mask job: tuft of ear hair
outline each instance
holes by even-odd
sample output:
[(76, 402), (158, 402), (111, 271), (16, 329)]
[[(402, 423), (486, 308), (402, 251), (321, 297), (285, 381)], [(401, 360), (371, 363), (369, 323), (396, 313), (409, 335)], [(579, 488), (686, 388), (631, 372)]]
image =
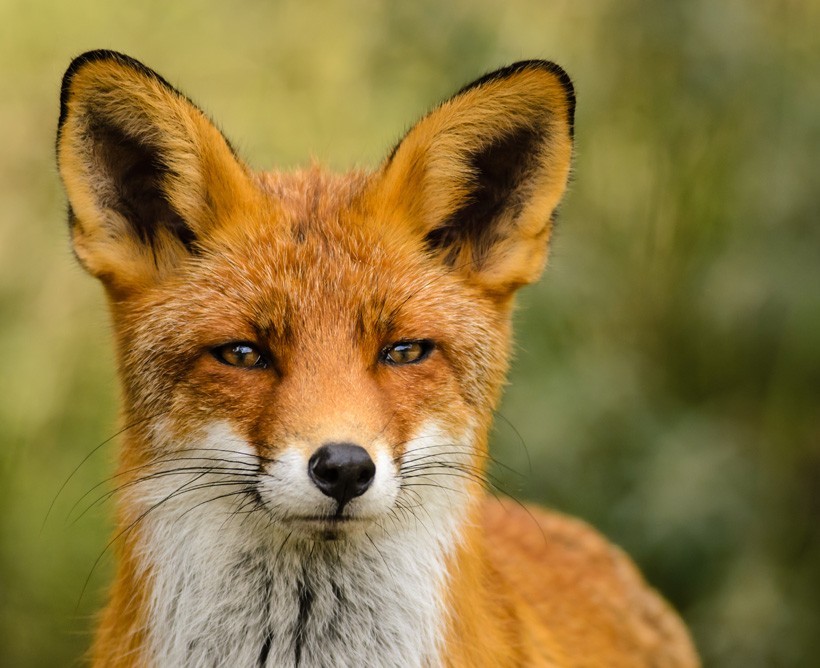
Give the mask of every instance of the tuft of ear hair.
[(153, 284), (197, 249), (198, 240), (229, 215), (237, 194), (249, 181), (247, 169), (236, 157), (228, 143), (204, 113), (156, 73), (130, 57), (111, 51), (99, 50), (85, 53), (73, 61), (63, 77), (57, 144), (58, 167), (69, 198), (69, 220), (74, 251), (84, 267), (116, 294)]
[(545, 264), (555, 210), (566, 188), (571, 166), (575, 97), (571, 80), (561, 68), (548, 61), (530, 60), (517, 63), (488, 74), (471, 83), (419, 121), (398, 144), (383, 165), (376, 187), (382, 214), (389, 220), (399, 213), (405, 225), (409, 225), (430, 254), (462, 273), (489, 293), (504, 299), (515, 289), (538, 278)]

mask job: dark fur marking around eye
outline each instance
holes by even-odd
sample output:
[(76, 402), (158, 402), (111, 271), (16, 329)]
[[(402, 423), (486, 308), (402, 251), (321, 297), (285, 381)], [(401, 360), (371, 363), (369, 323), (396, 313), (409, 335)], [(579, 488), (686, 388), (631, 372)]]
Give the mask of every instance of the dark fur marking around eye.
[(169, 172), (155, 148), (129, 136), (120, 129), (101, 119), (90, 116), (88, 123), (89, 140), (96, 148), (95, 158), (99, 161), (102, 171), (110, 177), (109, 189), (101, 193), (101, 199), (128, 221), (137, 236), (143, 243), (153, 244), (160, 225), (177, 237), (189, 252), (194, 252), (196, 239), (193, 231), (184, 219), (175, 211), (162, 188), (162, 182)]
[(388, 308), (384, 298), (379, 296), (374, 296), (370, 302), (358, 307), (352, 326), (352, 335), (355, 341), (360, 342), (367, 341), (369, 336), (380, 338), (384, 336), (394, 328), (397, 314)]
[(434, 253), (445, 253), (445, 260), (451, 264), (455, 261), (464, 245), (471, 247), (473, 261), (480, 264), (491, 246), (503, 233), (496, 224), (502, 213), (507, 213), (514, 217), (519, 213), (522, 204), (520, 187), (534, 166), (543, 140), (542, 128), (524, 125), (492, 141), (469, 157), (470, 166), (474, 175), (474, 187), (466, 203), (439, 226), (430, 231), (425, 238), (426, 246)]

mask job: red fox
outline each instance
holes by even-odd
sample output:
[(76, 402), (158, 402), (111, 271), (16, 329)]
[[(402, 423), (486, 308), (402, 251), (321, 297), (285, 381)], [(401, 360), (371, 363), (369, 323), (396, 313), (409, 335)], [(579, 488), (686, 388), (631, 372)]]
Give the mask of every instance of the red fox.
[(700, 665), (684, 625), (623, 554), (583, 523), (557, 514), (489, 498), (484, 489), (489, 429), (507, 371), (513, 299), (518, 288), (535, 280), (544, 267), (555, 213), (570, 174), (575, 97), (570, 79), (560, 67), (538, 59), (516, 63), (477, 79), (418, 121), (376, 170), (334, 175), (315, 167), (293, 173), (254, 173), (202, 111), (156, 73), (126, 55), (95, 50), (73, 60), (63, 79), (57, 146), (59, 170), (68, 196), (71, 242), (79, 262), (104, 285), (112, 314), (124, 403), (117, 497), (117, 573), (92, 649), (94, 666), (377, 666), (418, 667), (526, 666), (685, 667)]

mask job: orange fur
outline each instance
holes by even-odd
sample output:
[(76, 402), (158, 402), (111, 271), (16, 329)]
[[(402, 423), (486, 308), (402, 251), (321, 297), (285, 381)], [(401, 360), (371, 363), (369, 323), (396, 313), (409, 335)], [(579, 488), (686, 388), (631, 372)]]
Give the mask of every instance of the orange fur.
[[(565, 189), (570, 167), (574, 98), (569, 80), (559, 68), (544, 62), (521, 63), (479, 80), (423, 118), (377, 171), (336, 176), (317, 168), (290, 174), (253, 174), (202, 112), (150, 70), (119, 54), (95, 51), (74, 61), (64, 80), (57, 158), (71, 207), (72, 242), (79, 260), (107, 288), (116, 335), (127, 422), (119, 472), (125, 484), (118, 501), (118, 574), (93, 647), (95, 666), (144, 666), (151, 627), (152, 567), (144, 565), (147, 536), (140, 521), (153, 507), (138, 495), (141, 471), (201, 434), (206, 421), (225, 423), (263, 459), (275, 460), (285, 442), (306, 458), (320, 443), (344, 441), (360, 444), (375, 460), (380, 442), (390, 443), (390, 458), (400, 462), (423, 421), (433, 422), (448, 434), (471, 433), (471, 450), (460, 490), (466, 499), (456, 538), (447, 555), (443, 614), (437, 634), (442, 666), (695, 666), (699, 664), (685, 629), (673, 611), (643, 581), (627, 557), (579, 521), (487, 499), (477, 479), (485, 467), (487, 436), (507, 369), (512, 298), (517, 287), (536, 280), (545, 264), (554, 211)], [(271, 363), (263, 369), (241, 369), (219, 362), (210, 351), (235, 340), (253, 343)], [(379, 362), (379, 350), (402, 340), (432, 340), (436, 346), (423, 363), (396, 367)], [(309, 531), (306, 540), (323, 540)]]

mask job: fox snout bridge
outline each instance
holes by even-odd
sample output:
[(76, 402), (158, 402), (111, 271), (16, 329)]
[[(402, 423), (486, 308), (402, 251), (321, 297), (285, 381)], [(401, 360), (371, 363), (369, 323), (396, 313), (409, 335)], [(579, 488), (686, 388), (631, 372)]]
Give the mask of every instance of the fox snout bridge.
[(375, 476), (376, 466), (365, 449), (357, 445), (346, 443), (329, 443), (318, 448), (308, 460), (308, 475), (322, 493), (335, 499), (338, 503), (338, 512), (352, 499), (363, 494), (371, 485)]

